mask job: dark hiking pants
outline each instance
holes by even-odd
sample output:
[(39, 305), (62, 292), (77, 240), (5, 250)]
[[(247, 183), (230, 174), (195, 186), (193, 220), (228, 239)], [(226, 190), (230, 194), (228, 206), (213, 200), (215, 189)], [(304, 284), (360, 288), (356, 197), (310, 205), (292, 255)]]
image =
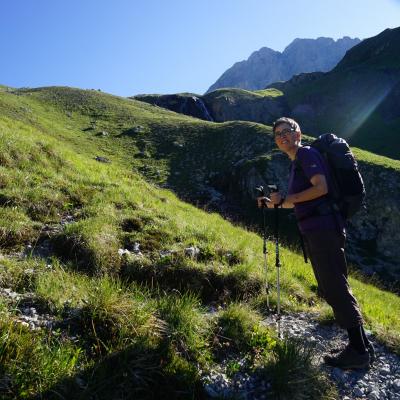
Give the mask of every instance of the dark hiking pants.
[(332, 307), (337, 323), (346, 329), (354, 327), (362, 324), (362, 318), (358, 304), (350, 289), (347, 277), (348, 277), (347, 264), (344, 251), (345, 241), (346, 237), (344, 233), (340, 233), (335, 230), (325, 230), (321, 231), (306, 232), (303, 234), (305, 243), (317, 282), (320, 294), (327, 302)]

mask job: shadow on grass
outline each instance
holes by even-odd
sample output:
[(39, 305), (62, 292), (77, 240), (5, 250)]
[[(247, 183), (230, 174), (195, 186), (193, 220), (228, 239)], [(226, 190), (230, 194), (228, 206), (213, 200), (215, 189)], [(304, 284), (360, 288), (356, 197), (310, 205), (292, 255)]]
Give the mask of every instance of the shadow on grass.
[(162, 343), (158, 347), (151, 348), (141, 345), (133, 345), (123, 350), (112, 354), (98, 361), (91, 367), (74, 376), (61, 380), (49, 389), (30, 398), (31, 400), (52, 399), (75, 400), (94, 399), (98, 400), (107, 399), (141, 399), (145, 400), (158, 399), (201, 399), (205, 398), (196, 368), (183, 359), (174, 355), (166, 344)]
[(259, 294), (262, 289), (262, 283), (261, 279), (250, 276), (242, 271), (234, 271), (227, 273), (219, 273), (213, 270), (207, 269), (202, 269), (188, 266), (183, 263), (175, 263), (163, 262), (159, 264), (141, 265), (138, 263), (132, 262), (124, 266), (121, 270), (121, 278), (129, 282), (134, 281), (152, 288), (155, 287), (166, 290), (177, 290), (182, 293), (189, 292), (195, 293), (204, 303), (215, 302), (219, 302), (248, 299)]

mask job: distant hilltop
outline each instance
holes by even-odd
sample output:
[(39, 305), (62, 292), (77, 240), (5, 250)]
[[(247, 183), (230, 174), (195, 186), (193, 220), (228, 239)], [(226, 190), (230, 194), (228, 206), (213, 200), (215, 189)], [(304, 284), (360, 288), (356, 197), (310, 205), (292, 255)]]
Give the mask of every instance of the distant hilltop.
[(314, 39), (295, 39), (292, 43), (287, 46), (283, 52), (276, 51), (266, 47), (252, 53), (248, 59), (234, 64), (231, 68), (224, 72), (220, 78), (208, 89), (207, 93), (220, 88), (239, 88), (251, 90), (263, 89), (268, 85), (274, 82), (281, 81), (287, 81), (297, 74), (317, 71), (326, 72), (334, 68), (343, 57), (349, 49), (361, 42), (357, 37), (353, 39), (347, 36), (337, 40), (331, 38), (321, 37)]

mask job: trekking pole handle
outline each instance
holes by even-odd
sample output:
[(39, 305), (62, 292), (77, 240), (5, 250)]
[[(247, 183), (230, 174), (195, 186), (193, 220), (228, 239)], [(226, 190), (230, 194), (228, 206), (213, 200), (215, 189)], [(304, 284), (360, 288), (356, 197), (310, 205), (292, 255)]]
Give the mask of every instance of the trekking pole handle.
[(269, 190), (270, 190), (271, 193), (278, 192), (279, 190), (277, 185), (273, 184), (269, 185), (267, 185)]
[[(258, 186), (254, 189), (257, 191), (259, 196), (262, 197), (266, 197), (264, 189), (264, 187), (260, 185), (261, 186)], [(262, 205), (263, 203), (263, 208), (266, 207), (267, 207), (267, 203), (265, 199), (263, 199)]]
[(264, 187), (260, 185), (261, 186), (257, 186), (255, 189), (258, 193), (259, 191), (260, 196), (265, 196)]
[[(270, 192), (271, 193), (275, 193), (279, 192), (278, 186), (274, 184), (269, 184), (271, 185), (267, 185)], [(278, 203), (277, 205), (276, 203), (274, 206), (275, 209), (279, 207)]]

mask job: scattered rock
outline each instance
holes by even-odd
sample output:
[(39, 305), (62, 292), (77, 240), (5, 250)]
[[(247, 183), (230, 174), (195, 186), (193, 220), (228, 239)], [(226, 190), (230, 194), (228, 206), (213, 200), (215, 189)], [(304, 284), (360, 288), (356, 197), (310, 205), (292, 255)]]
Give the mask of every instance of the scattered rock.
[(143, 126), (139, 125), (135, 126), (132, 130), (134, 131), (132, 132), (138, 133), (142, 132), (146, 129)]
[(380, 394), (378, 391), (373, 391), (369, 393), (367, 397), (370, 400), (379, 400), (381, 399)]
[[(329, 326), (320, 325), (316, 320), (317, 315), (309, 313), (298, 313), (300, 314), (282, 315), (281, 320), (281, 328), (285, 335), (292, 337), (304, 338), (308, 340), (312, 337), (318, 340), (312, 344), (317, 351), (317, 356), (314, 362), (329, 374), (337, 386), (341, 398), (354, 399), (359, 398), (400, 400), (400, 379), (397, 378), (400, 374), (400, 357), (390, 351), (384, 346), (376, 342), (372, 334), (367, 331), (367, 336), (374, 346), (376, 351), (376, 360), (370, 369), (357, 371), (355, 370), (344, 370), (329, 367), (323, 364), (322, 356), (328, 352), (332, 348), (337, 348), (344, 347), (347, 342), (347, 335), (344, 330), (335, 325)], [(268, 317), (265, 323), (269, 325), (276, 325), (275, 316)]]
[(159, 253), (161, 258), (167, 257), (172, 255), (177, 253), (176, 252), (175, 250), (160, 250)]
[(12, 289), (10, 288), (0, 288), (0, 295), (10, 299), (10, 300), (14, 301), (18, 301), (21, 299), (22, 295), (16, 292), (12, 291)]
[(96, 156), (95, 159), (96, 161), (104, 163), (111, 163), (111, 162), (108, 158), (101, 156)]
[(184, 249), (185, 255), (189, 257), (194, 258), (199, 254), (200, 254), (200, 249), (194, 246), (192, 246)]
[(360, 388), (356, 387), (353, 392), (356, 397), (363, 397), (364, 395), (364, 393)]
[(140, 250), (140, 244), (136, 242), (133, 245), (133, 252), (138, 255), (142, 255), (141, 251)]

